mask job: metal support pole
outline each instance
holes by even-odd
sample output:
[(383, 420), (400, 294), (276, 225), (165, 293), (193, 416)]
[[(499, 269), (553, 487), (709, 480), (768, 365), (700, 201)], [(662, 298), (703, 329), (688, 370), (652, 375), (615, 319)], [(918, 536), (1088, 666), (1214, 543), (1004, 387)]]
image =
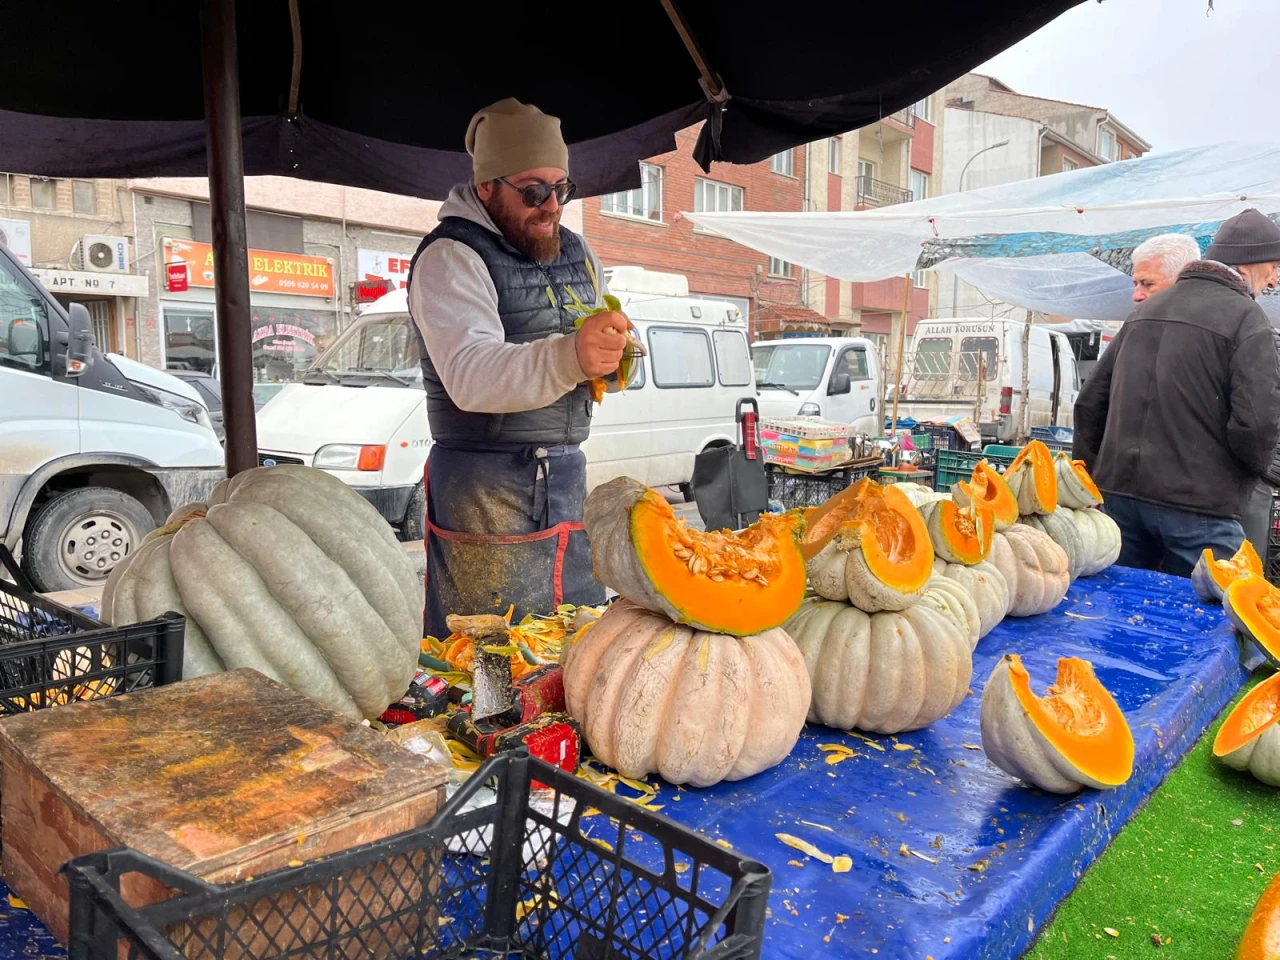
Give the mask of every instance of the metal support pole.
[(226, 464), (228, 477), (257, 466), (257, 439), (252, 387), (253, 379), (243, 155), (237, 49), (236, 10), (235, 0), (201, 0), (203, 66), (212, 241), (216, 281), (215, 296), (218, 350), (226, 442)]

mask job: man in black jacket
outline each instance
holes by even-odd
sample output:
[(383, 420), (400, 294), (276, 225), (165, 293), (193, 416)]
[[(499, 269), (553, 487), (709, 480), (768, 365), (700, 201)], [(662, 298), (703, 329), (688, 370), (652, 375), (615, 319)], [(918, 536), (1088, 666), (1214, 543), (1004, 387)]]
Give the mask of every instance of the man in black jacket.
[(1106, 496), (1105, 508), (1120, 527), (1123, 542), (1118, 563), (1188, 577), (1204, 547), (1221, 556), (1236, 551), (1244, 537), (1240, 522), (1251, 491), (1270, 466), (1280, 432), (1280, 364), (1268, 318), (1253, 297), (1276, 282), (1276, 266), (1280, 259), (1280, 228), (1256, 210), (1247, 210), (1223, 223), (1204, 259), (1185, 266), (1174, 286), (1144, 301), (1124, 324), (1081, 391), (1075, 407), (1074, 458), (1083, 459)]

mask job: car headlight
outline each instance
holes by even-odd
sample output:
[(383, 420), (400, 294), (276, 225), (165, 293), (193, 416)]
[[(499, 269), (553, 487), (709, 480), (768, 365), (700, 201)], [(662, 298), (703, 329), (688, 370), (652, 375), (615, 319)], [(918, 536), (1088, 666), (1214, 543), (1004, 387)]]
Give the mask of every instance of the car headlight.
[(202, 404), (162, 389), (135, 381), (129, 382), (148, 400), (176, 413), (184, 419), (201, 426), (213, 432), (213, 426), (207, 410)]
[(821, 416), (821, 411), (819, 404), (812, 402), (807, 402), (802, 404), (798, 412), (798, 416)]
[(318, 449), (313, 459), (313, 466), (320, 469), (374, 471), (381, 470), (385, 459), (385, 445), (331, 444)]

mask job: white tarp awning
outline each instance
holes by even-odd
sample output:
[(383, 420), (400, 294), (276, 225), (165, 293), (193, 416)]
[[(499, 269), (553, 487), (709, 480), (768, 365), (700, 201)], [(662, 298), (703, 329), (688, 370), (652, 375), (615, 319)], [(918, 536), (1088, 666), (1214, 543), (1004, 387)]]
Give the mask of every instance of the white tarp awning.
[[(1220, 222), (1252, 206), (1269, 215), (1280, 215), (1280, 143), (1227, 143), (1166, 153), (873, 210), (853, 212), (765, 213), (684, 213), (698, 226), (767, 254), (842, 280), (867, 282), (903, 275), (917, 269), (954, 269), (959, 277), (984, 293), (1017, 306), (1061, 316), (1122, 321), (1132, 310), (1129, 254), (1138, 243), (1161, 232), (1184, 232), (1197, 238), (1204, 249)], [(1280, 319), (1280, 296), (1261, 297), (1273, 319)]]

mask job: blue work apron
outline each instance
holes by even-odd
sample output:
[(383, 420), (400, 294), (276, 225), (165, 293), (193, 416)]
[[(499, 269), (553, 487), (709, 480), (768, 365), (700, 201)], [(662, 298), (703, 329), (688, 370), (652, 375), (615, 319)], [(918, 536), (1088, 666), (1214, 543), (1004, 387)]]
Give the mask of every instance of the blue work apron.
[(423, 474), (427, 503), (425, 531), (427, 566), (423, 634), (443, 639), (450, 634), (445, 621), (447, 614), (503, 614), (514, 604), (513, 624), (528, 614), (550, 614), (562, 603), (597, 605), (605, 601), (604, 587), (593, 577), (589, 543), (582, 524), (586, 484), (586, 458), (577, 445), (550, 447), (471, 446), (461, 449), (436, 443), (432, 448)]

